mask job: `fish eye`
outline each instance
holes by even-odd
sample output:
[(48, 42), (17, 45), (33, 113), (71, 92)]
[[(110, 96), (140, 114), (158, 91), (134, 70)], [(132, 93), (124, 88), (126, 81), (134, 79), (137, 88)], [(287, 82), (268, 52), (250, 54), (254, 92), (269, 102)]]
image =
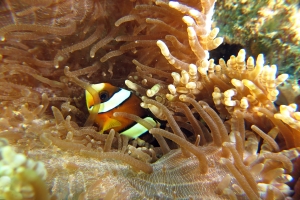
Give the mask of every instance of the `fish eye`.
[(106, 91), (102, 91), (99, 93), (99, 97), (102, 103), (103, 102), (104, 102), (108, 100), (109, 98), (109, 93)]

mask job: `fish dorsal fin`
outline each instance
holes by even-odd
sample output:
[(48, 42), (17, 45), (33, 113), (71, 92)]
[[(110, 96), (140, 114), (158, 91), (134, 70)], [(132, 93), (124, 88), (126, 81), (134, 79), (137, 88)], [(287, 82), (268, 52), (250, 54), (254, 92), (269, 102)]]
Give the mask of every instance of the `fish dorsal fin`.
[(103, 132), (112, 128), (117, 127), (122, 125), (121, 122), (118, 121), (118, 120), (111, 118), (105, 122), (103, 128), (101, 132)]

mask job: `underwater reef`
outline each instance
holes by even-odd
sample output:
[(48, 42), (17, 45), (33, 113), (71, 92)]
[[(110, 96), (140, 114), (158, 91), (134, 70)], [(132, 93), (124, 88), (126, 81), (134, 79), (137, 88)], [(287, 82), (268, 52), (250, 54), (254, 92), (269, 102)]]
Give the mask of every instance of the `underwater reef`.
[[(0, 199), (24, 199), (28, 200), (53, 199), (264, 199), (300, 199), (300, 135), (299, 88), (297, 83), (288, 79), (290, 75), (282, 72), (280, 66), (265, 59), (263, 53), (251, 58), (244, 49), (240, 49), (237, 55), (231, 55), (229, 59), (214, 60), (210, 55), (210, 51), (215, 50), (224, 42), (223, 35), (218, 34), (223, 25), (213, 22), (215, 0), (183, 0), (179, 1), (157, 0), (99, 0), (5, 0), (0, 3)], [(102, 99), (90, 84), (107, 83), (130, 90), (142, 99), (141, 105), (158, 121), (155, 127), (138, 116), (118, 111), (114, 115), (138, 122), (148, 129), (149, 133), (133, 140), (113, 130), (100, 134), (98, 126), (94, 124)], [(95, 106), (89, 112), (86, 106), (85, 91), (90, 92)]]
[(299, 10), (300, 8), (299, 1), (293, 0), (280, 0), (276, 1), (272, 0), (261, 1), (243, 0), (231, 0), (227, 1), (217, 1), (214, 19), (215, 23), (220, 27), (220, 33), (224, 38), (225, 43), (230, 44), (240, 45), (248, 51), (252, 56), (256, 56), (261, 53), (265, 54), (267, 64), (271, 63), (276, 63), (277, 66), (280, 66), (279, 73), (288, 73), (296, 79), (299, 79), (299, 70), (300, 62), (299, 58), (300, 52), (300, 25), (299, 20), (300, 14)]

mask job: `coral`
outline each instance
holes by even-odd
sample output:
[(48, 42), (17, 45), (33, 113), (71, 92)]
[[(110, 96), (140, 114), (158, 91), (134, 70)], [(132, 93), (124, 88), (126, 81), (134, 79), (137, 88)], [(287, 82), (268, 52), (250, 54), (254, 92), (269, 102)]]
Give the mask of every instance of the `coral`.
[(9, 146), (7, 140), (1, 139), (0, 151), (1, 155), (0, 168), (1, 168), (0, 175), (0, 183), (1, 181), (0, 190), (0, 198), (8, 199), (29, 199), (33, 197), (39, 199), (48, 199), (49, 197), (46, 184), (44, 182), (47, 176), (47, 172), (45, 168), (44, 163), (40, 161), (36, 162), (31, 159), (27, 157), (23, 154), (17, 153)]
[(288, 80), (286, 82), (278, 87), (278, 89), (280, 92), (280, 94), (277, 100), (276, 99), (276, 104), (281, 105), (291, 104), (293, 103), (297, 104), (298, 109), (299, 111), (300, 99), (300, 88), (298, 84), (298, 81), (292, 80), (294, 81)]
[(279, 67), (279, 73), (288, 73), (295, 76), (295, 79), (299, 79), (299, 72), (298, 74), (300, 63), (299, 56), (300, 34), (299, 36), (300, 23), (295, 19), (299, 18), (299, 8), (298, 1), (260, 1), (238, 0), (234, 0), (230, 1), (217, 1), (216, 6), (216, 13), (214, 16), (215, 22), (217, 26), (221, 27), (220, 32), (224, 37), (225, 42), (229, 44), (241, 44), (250, 54), (255, 56), (262, 52), (265, 55), (269, 63), (267, 64), (272, 64), (276, 63)]
[[(266, 65), (262, 53), (255, 59), (251, 56), (246, 59), (246, 52), (243, 48), (236, 56), (232, 55), (226, 63), (222, 58), (215, 64), (209, 53), (223, 42), (223, 38), (217, 36), (220, 28), (211, 29), (215, 0), (187, 1), (144, 0), (130, 1), (71, 1), (67, 0), (51, 1), (20, 1), (14, 2), (6, 0), (0, 3), (5, 12), (1, 14), (0, 43), (1, 64), (0, 87), (1, 92), (0, 137), (8, 140), (0, 147), (1, 157), (0, 165), (10, 168), (10, 174), (0, 175), (5, 184), (0, 186), (0, 195), (17, 194), (19, 198), (54, 199), (200, 199), (286, 199), (299, 196), (298, 192), (300, 140), (299, 124), (300, 119), (294, 96), (287, 99), (290, 105), (281, 105), (278, 109), (274, 104), (278, 97), (280, 89), (287, 86), (288, 73), (277, 76), (277, 65)], [(157, 118), (161, 126), (154, 127), (139, 117), (125, 113), (114, 113), (114, 115), (135, 120), (148, 128), (150, 133), (133, 141), (113, 130), (106, 134), (99, 134), (98, 127), (93, 126), (100, 100), (90, 83), (107, 82), (132, 89), (144, 101), (141, 105)], [(84, 90), (92, 94), (95, 104), (90, 115), (85, 109)], [(12, 178), (20, 187), (10, 184)], [(23, 171), (32, 173), (30, 177), (24, 175)]]

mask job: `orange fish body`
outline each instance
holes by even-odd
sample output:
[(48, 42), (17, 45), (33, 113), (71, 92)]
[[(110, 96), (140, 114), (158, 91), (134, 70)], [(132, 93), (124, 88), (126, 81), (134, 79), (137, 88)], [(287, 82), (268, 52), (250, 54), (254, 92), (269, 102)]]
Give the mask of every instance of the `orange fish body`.
[[(113, 86), (108, 83), (101, 83), (90, 85), (99, 93), (100, 103), (100, 107), (98, 112), (98, 116), (96, 117), (95, 122), (101, 129), (101, 133), (109, 130), (113, 128), (113, 129), (121, 134), (126, 135), (131, 138), (137, 138), (148, 130), (143, 127), (143, 126), (129, 119), (121, 117), (114, 117), (113, 114), (115, 112), (124, 112), (136, 115), (143, 118), (154, 126), (155, 126), (155, 122), (152, 118), (148, 117), (145, 109), (140, 106), (141, 99), (129, 91), (118, 87)], [(86, 101), (88, 110), (91, 111), (93, 107), (94, 103), (92, 96), (87, 90), (86, 92)]]

